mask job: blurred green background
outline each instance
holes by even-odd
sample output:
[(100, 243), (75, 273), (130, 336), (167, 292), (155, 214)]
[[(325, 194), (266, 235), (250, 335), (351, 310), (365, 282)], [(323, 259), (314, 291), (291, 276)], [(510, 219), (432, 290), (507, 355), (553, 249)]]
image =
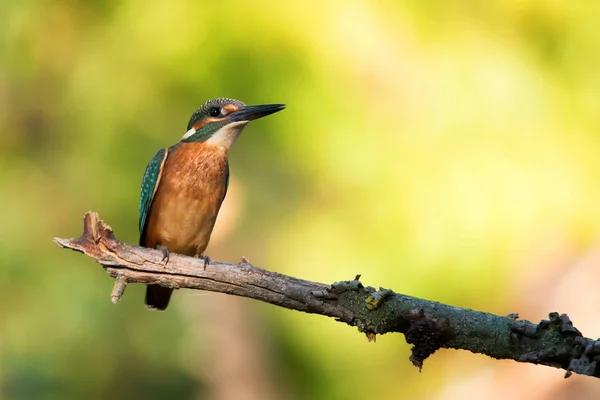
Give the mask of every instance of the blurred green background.
[(410, 349), (402, 336), (385, 335), (372, 344), (354, 329), (322, 317), (292, 312), (244, 299), (190, 291), (177, 291), (167, 313), (148, 312), (143, 306), (143, 286), (131, 285), (117, 307), (110, 302), (111, 279), (89, 259), (55, 247), (51, 238), (79, 236), (85, 211), (97, 211), (121, 240), (136, 243), (139, 187), (144, 168), (156, 151), (179, 140), (194, 109), (208, 99), (225, 95), (253, 104), (286, 102), (287, 110), (249, 125), (229, 156), (233, 180), (208, 252), (214, 260), (237, 262), (242, 255), (263, 268), (327, 283), (362, 275), (366, 285), (390, 287), (399, 292), (502, 314), (516, 312), (537, 322), (551, 311), (567, 312), (586, 336), (598, 337), (600, 326), (594, 317), (600, 298), (592, 282), (597, 282), (600, 241), (600, 4), (591, 2), (517, 0), (492, 2), (454, 1), (193, 1), (152, 2), (136, 0), (59, 1), (5, 0), (0, 5), (0, 361), (0, 397), (9, 399), (152, 398), (236, 399), (467, 398), (478, 391), (506, 399), (519, 384), (537, 393), (532, 398), (556, 398), (557, 390), (583, 390), (581, 399), (600, 389), (592, 379), (575, 377), (563, 382), (561, 370), (492, 360), (462, 352), (440, 351), (427, 361), (421, 374), (408, 361)]

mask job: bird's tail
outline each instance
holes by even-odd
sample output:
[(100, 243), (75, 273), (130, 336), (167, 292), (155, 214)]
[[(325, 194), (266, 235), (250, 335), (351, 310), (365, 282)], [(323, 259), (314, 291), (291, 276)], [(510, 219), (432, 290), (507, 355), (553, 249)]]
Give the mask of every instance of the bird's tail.
[(173, 290), (169, 288), (163, 287), (159, 285), (147, 285), (145, 301), (146, 307), (150, 309), (165, 310), (169, 303)]

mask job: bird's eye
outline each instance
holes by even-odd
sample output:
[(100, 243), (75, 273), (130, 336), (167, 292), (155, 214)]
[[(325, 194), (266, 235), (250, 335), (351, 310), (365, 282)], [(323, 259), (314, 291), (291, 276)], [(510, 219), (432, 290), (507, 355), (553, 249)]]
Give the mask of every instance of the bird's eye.
[(220, 108), (216, 107), (211, 107), (209, 111), (209, 115), (213, 117), (218, 117), (221, 113)]

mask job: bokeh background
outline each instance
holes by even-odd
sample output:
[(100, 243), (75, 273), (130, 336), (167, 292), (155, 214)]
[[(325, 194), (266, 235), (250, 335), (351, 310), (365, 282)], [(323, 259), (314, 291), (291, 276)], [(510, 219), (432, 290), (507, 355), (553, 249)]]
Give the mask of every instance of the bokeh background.
[(552, 311), (567, 312), (585, 336), (600, 337), (600, 100), (600, 4), (556, 0), (454, 1), (254, 1), (28, 0), (3, 0), (0, 9), (0, 396), (7, 399), (156, 398), (213, 399), (342, 399), (362, 397), (401, 399), (525, 398), (530, 399), (597, 399), (600, 388), (598, 380), (576, 376), (563, 381), (563, 371), (490, 359), (465, 352), (440, 351), (426, 361), (422, 374), (408, 362), (409, 348), (402, 336), (384, 335), (371, 344), (354, 329), (322, 317), (293, 312), (245, 299), (191, 291), (177, 291), (167, 313), (148, 312), (143, 306), (143, 286), (131, 285), (117, 307), (110, 302), (111, 279), (91, 259), (55, 247), (51, 238), (80, 236), (84, 211), (96, 210), (122, 240), (136, 243), (139, 187), (144, 168), (157, 149), (179, 141), (193, 110), (207, 99), (220, 96), (239, 98), (249, 104), (286, 102), (287, 110), (249, 125), (231, 153), (231, 186), (208, 252), (213, 259), (236, 262), (244, 255), (258, 266), (311, 280), (333, 282), (362, 274), (364, 283), (457, 305), (539, 321)]

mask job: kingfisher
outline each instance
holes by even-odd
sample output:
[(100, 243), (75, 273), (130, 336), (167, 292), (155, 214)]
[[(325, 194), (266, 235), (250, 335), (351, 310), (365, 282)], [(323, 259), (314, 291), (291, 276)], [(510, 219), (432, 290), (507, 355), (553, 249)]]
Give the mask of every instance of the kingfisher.
[[(204, 268), (210, 263), (210, 258), (204, 254), (221, 205), (226, 195), (229, 181), (228, 153), (233, 144), (250, 121), (284, 110), (285, 104), (273, 104), (248, 106), (238, 100), (226, 98), (216, 98), (205, 103), (192, 114), (185, 133), (178, 143), (158, 151), (147, 165), (142, 182), (139, 209), (140, 246), (159, 249), (163, 252), (163, 262), (168, 263), (170, 252), (204, 259)], [(146, 287), (145, 305), (150, 309), (165, 310), (168, 306), (173, 289), (153, 284)]]

